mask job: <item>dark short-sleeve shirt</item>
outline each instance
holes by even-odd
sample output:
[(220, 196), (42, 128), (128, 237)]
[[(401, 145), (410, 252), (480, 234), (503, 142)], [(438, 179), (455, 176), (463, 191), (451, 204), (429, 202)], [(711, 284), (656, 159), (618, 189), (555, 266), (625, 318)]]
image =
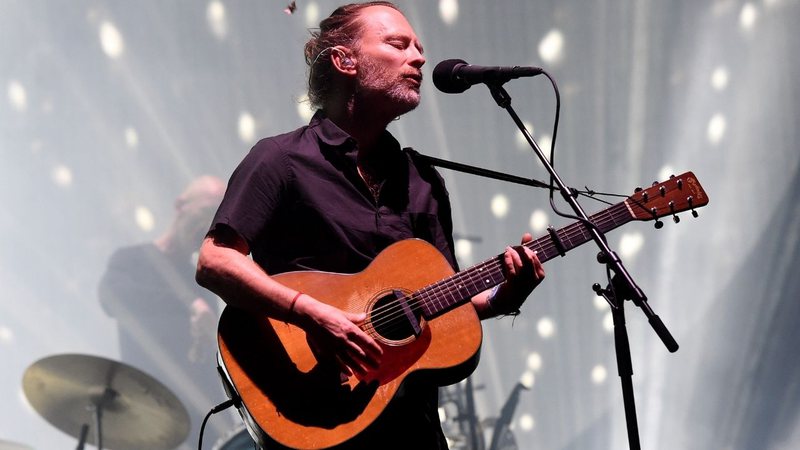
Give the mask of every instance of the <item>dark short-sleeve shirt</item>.
[[(270, 274), (299, 270), (316, 270), (343, 273), (361, 272), (386, 246), (403, 239), (420, 238), (437, 247), (453, 267), (457, 268), (453, 248), (450, 204), (442, 179), (432, 167), (418, 164), (410, 151), (403, 151), (390, 133), (384, 132), (378, 148), (391, 162), (391, 169), (376, 200), (359, 176), (356, 167), (357, 143), (321, 113), (317, 113), (308, 125), (289, 133), (261, 140), (251, 150), (232, 175), (224, 198), (212, 223), (212, 232), (218, 227), (229, 227), (247, 241), (254, 260)], [(341, 448), (421, 448), (430, 449), (447, 448), (439, 423), (436, 386), (407, 380), (402, 391), (390, 404), (378, 420), (361, 435)]]
[(396, 140), (386, 131), (380, 142), (381, 149), (392, 161), (392, 170), (382, 188), (377, 203), (357, 173), (355, 140), (318, 112), (308, 125), (292, 132), (259, 141), (233, 173), (224, 198), (213, 221), (212, 230), (221, 225), (229, 226), (247, 241), (255, 261), (270, 274), (309, 269), (343, 273), (353, 273), (363, 270), (378, 253), (392, 243), (412, 237), (423, 239), (437, 247), (455, 269), (449, 199), (441, 178), (433, 168), (416, 164), (410, 153), (402, 150)]

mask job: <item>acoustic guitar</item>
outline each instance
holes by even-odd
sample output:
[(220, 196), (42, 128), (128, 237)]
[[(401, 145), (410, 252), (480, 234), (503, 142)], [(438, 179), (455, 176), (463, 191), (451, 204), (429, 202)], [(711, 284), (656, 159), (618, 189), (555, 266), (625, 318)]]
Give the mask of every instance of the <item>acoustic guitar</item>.
[[(480, 322), (470, 300), (473, 296), (503, 282), (505, 278), (500, 255), (456, 273), (437, 249), (422, 240), (410, 239), (395, 243), (382, 251), (364, 271), (352, 275), (309, 271), (279, 274), (274, 277), (279, 282), (345, 311), (367, 313), (367, 320), (360, 326), (384, 349), (380, 367), (363, 377), (343, 375), (334, 364), (318, 361), (310, 349), (304, 330), (279, 320), (256, 316), (235, 308), (226, 307), (220, 319), (218, 334), (220, 368), (228, 390), (253, 437), (267, 449), (270, 442), (297, 449), (328, 448), (353, 438), (375, 421), (408, 377), (421, 377), (440, 386), (455, 383), (467, 377), (477, 364), (482, 337)], [(659, 218), (671, 215), (678, 222), (677, 213), (705, 206), (709, 199), (693, 173), (688, 172), (643, 190), (639, 189), (627, 199), (591, 216), (590, 221), (604, 233), (632, 221), (656, 220), (657, 228), (662, 223)], [(576, 222), (558, 230), (550, 229), (547, 235), (523, 244), (536, 251), (541, 262), (545, 262), (591, 240), (587, 225)]]

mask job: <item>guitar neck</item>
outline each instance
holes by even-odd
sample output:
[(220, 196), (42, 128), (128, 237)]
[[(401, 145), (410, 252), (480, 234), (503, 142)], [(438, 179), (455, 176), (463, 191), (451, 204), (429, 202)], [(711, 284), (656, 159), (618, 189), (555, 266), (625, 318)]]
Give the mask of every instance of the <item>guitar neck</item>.
[[(430, 319), (452, 308), (468, 301), (477, 294), (502, 283), (506, 279), (502, 264), (503, 255), (498, 255), (418, 291), (412, 294), (412, 299), (416, 301), (426, 319)], [(558, 230), (551, 230), (549, 234), (524, 244), (527, 247), (537, 252), (537, 256), (542, 263), (567, 252), (591, 240), (593, 235), (582, 222), (575, 222)], [(610, 231), (636, 218), (629, 208), (626, 200), (610, 207), (589, 217), (590, 221), (603, 233)]]

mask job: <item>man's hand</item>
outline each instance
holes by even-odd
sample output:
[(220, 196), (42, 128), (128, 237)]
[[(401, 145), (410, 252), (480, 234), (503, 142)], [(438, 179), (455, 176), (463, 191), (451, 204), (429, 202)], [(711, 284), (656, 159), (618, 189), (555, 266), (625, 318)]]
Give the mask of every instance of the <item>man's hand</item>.
[[(496, 315), (515, 313), (531, 293), (545, 278), (545, 272), (535, 252), (523, 245), (511, 247), (507, 247), (503, 257), (503, 266), (507, 281), (500, 285), (495, 295), (490, 298), (490, 306)], [(524, 244), (532, 240), (532, 236), (528, 233), (524, 233), (520, 243)]]
[(294, 309), (295, 313), (299, 315), (301, 326), (305, 329), (311, 348), (318, 360), (335, 362), (342, 372), (348, 376), (355, 374), (362, 378), (369, 370), (377, 369), (383, 350), (374, 340), (358, 326), (367, 318), (365, 313), (355, 314), (342, 311), (334, 307), (318, 301), (303, 293), (298, 299)]

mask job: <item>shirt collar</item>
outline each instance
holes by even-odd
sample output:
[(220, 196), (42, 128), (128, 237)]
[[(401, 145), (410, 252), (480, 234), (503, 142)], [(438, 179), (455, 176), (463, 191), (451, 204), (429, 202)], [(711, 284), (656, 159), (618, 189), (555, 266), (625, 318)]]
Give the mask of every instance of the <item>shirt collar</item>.
[[(346, 152), (355, 150), (356, 146), (356, 142), (349, 134), (342, 130), (332, 121), (328, 118), (322, 110), (318, 110), (312, 118), (309, 124), (310, 129), (316, 134), (319, 140), (329, 146), (341, 149)], [(388, 131), (384, 131), (381, 137), (381, 144), (398, 151), (400, 150), (400, 144)]]
[(342, 130), (324, 114), (323, 110), (318, 110), (312, 118), (309, 124), (310, 129), (316, 134), (319, 140), (328, 145), (334, 147), (341, 147), (348, 143), (350, 148), (355, 148), (355, 141), (347, 133)]

